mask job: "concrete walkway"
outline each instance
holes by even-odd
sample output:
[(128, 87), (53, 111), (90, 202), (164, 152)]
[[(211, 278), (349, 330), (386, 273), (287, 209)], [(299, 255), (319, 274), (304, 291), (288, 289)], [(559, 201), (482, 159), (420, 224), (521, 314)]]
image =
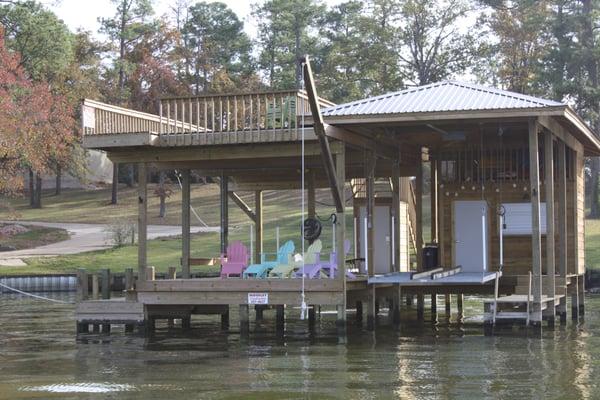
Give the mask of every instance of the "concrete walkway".
[[(106, 225), (100, 224), (56, 223), (21, 221), (0, 221), (2, 223), (18, 224), (26, 226), (31, 225), (65, 229), (69, 232), (70, 238), (67, 240), (31, 249), (20, 250), (4, 252), (0, 252), (0, 266), (15, 266), (24, 265), (22, 258), (35, 257), (44, 257), (80, 253), (111, 248), (113, 246), (106, 231)], [(148, 239), (154, 239), (160, 237), (175, 236), (181, 234), (181, 226), (157, 225), (148, 225)], [(218, 232), (220, 228), (208, 227), (191, 227), (191, 233), (206, 232)]]

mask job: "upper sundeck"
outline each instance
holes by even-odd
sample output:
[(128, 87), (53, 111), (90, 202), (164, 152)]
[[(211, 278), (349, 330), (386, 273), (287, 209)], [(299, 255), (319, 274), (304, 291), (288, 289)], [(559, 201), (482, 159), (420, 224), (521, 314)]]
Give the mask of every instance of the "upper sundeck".
[[(302, 116), (311, 113), (306, 92), (299, 90), (261, 91), (246, 93), (216, 94), (179, 97), (166, 97), (161, 99), (158, 106), (158, 114), (151, 114), (111, 105), (88, 99), (84, 100), (82, 106), (83, 142), (85, 147), (101, 149), (136, 146), (160, 146), (164, 147), (297, 141), (301, 138)], [(312, 128), (306, 128), (305, 139), (316, 139)], [(322, 107), (328, 107), (336, 104), (320, 98), (318, 103)]]

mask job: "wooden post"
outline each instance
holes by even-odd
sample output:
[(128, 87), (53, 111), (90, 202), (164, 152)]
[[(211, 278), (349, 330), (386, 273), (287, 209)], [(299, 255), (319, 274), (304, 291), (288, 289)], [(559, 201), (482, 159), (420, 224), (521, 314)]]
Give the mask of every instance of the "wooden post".
[(438, 243), (438, 209), (437, 205), (438, 201), (438, 161), (431, 159), (430, 164), (430, 198), (431, 220), (431, 243)]
[(226, 305), (226, 310), (221, 315), (221, 329), (223, 330), (227, 330), (229, 327), (229, 316), (230, 314), (228, 305)]
[(445, 313), (447, 321), (450, 321), (451, 317), (451, 294), (447, 293), (446, 293), (444, 298), (445, 300)]
[[(424, 269), (423, 260), (423, 220), (422, 216), (423, 184), (423, 164), (420, 158), (417, 168), (415, 183), (416, 215), (416, 225), (415, 229), (417, 253), (417, 271), (421, 273)], [(417, 319), (422, 320), (424, 316), (424, 296), (420, 291), (417, 295)], [(420, 153), (418, 157), (422, 157)]]
[(141, 281), (146, 279), (147, 253), (147, 167), (146, 163), (139, 163), (138, 166), (138, 279)]
[(88, 299), (89, 291), (88, 275), (85, 269), (81, 268), (77, 270), (78, 290), (77, 295), (78, 301), (84, 301)]
[(126, 268), (125, 271), (125, 290), (128, 291), (133, 290), (134, 286), (134, 279), (133, 268)]
[(315, 174), (313, 170), (308, 171), (307, 194), (307, 216), (310, 218), (314, 218), (316, 215), (316, 211), (315, 188)]
[(181, 224), (182, 230), (182, 255), (181, 259), (182, 269), (182, 279), (190, 279), (190, 265), (189, 261), (190, 257), (191, 240), (190, 227), (191, 186), (190, 177), (190, 170), (185, 168), (182, 172), (182, 220)]
[[(168, 269), (167, 276), (166, 278), (170, 280), (175, 280), (176, 278), (177, 268), (175, 267), (169, 267)], [(168, 326), (169, 328), (173, 328), (174, 326), (174, 318), (168, 318)]]
[(437, 310), (437, 293), (432, 293), (431, 296), (431, 320), (432, 322), (436, 322), (438, 321)]
[[(346, 311), (347, 307), (346, 300), (346, 286), (345, 237), (345, 210), (337, 211), (335, 227), (336, 235), (335, 249), (337, 260), (337, 274), (336, 278), (340, 281), (342, 289), (341, 298), (341, 304), (337, 304), (337, 316), (336, 325), (343, 330), (338, 333), (345, 337), (346, 317)], [(336, 154), (335, 163), (336, 161), (336, 179), (339, 186), (338, 190), (342, 195), (342, 202), (344, 202), (345, 184), (345, 149), (343, 146), (341, 151)], [(313, 183), (313, 192), (314, 190), (314, 181)], [(313, 194), (313, 203), (314, 201), (314, 192)]]
[(221, 235), (221, 253), (226, 255), (228, 243), (228, 177), (222, 174), (220, 184), (220, 201), (221, 205), (220, 210), (221, 213), (220, 218), (220, 223), (221, 227), (220, 231)]
[(566, 153), (567, 149), (564, 142), (561, 139), (558, 143), (558, 210), (557, 214), (558, 220), (558, 235), (559, 239), (558, 248), (558, 269), (561, 282), (559, 293), (564, 296), (559, 300), (558, 312), (561, 324), (566, 324), (567, 314), (567, 286), (566, 282), (567, 272), (567, 199), (566, 162)]
[(276, 305), (276, 330), (279, 332), (283, 332), (285, 328), (285, 306), (283, 305)]
[[(392, 171), (392, 200), (391, 213), (393, 221), (392, 225), (393, 239), (393, 255), (392, 272), (399, 272), (401, 263), (400, 257), (401, 253), (400, 249), (402, 245), (401, 238), (400, 205), (400, 169), (399, 160), (394, 160)], [(401, 289), (400, 285), (394, 285), (394, 289), (392, 298), (391, 319), (393, 325), (399, 325), (401, 320), (400, 315)]]
[(457, 294), (457, 312), (458, 310), (457, 321), (458, 323), (462, 323), (464, 318), (463, 305), (464, 300), (464, 296), (461, 292), (461, 294)]
[(532, 283), (533, 303), (530, 320), (534, 326), (540, 326), (542, 321), (542, 308), (542, 290), (541, 245), (540, 218), (540, 202), (539, 191), (540, 187), (539, 174), (539, 155), (538, 138), (539, 126), (536, 119), (529, 120), (529, 142), (530, 176), (530, 190), (532, 213), (532, 271), (533, 279)]
[(356, 322), (358, 325), (362, 324), (363, 318), (363, 302), (361, 301), (357, 301), (356, 304), (356, 313), (355, 318)]
[(249, 331), (249, 308), (248, 304), (243, 304), (239, 306), (240, 333), (243, 335), (247, 335)]
[(154, 281), (155, 279), (155, 267), (153, 266), (149, 266), (151, 267), (146, 267), (145, 272), (145, 280), (150, 281)]
[(110, 299), (110, 270), (108, 269), (102, 269), (101, 272), (101, 285), (102, 283), (101, 289), (102, 299)]
[(555, 249), (554, 208), (554, 159), (553, 136), (551, 132), (547, 132), (544, 137), (544, 160), (545, 192), (546, 214), (546, 271), (547, 279), (541, 282), (547, 284), (547, 288), (542, 288), (542, 294), (546, 293), (552, 300), (548, 304), (544, 313), (549, 326), (553, 326), (555, 319), (556, 305), (554, 300), (556, 287), (555, 276)]
[(92, 299), (94, 300), (98, 300), (99, 298), (99, 281), (98, 276), (97, 274), (93, 274), (92, 277)]
[[(375, 178), (374, 173), (376, 160), (375, 159), (375, 155), (371, 152), (369, 152), (366, 161), (366, 199), (367, 235), (366, 252), (368, 260), (368, 268), (367, 273), (369, 277), (374, 275), (374, 265), (373, 261), (374, 255), (374, 231), (375, 227), (374, 220), (375, 207), (374, 194), (374, 182)], [(368, 290), (367, 319), (367, 330), (374, 330), (375, 326), (375, 319), (376, 315), (375, 304), (376, 300), (374, 287), (371, 285), (366, 289)]]
[(254, 258), (253, 262), (256, 264), (259, 264), (261, 259), (261, 255), (263, 252), (263, 192), (259, 190), (255, 192), (255, 219), (254, 223), (255, 237), (255, 245)]

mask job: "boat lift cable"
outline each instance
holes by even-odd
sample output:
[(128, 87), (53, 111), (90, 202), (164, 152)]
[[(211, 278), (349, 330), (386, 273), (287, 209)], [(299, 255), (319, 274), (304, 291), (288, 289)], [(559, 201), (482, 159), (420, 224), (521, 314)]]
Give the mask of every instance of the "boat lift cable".
[[(301, 128), (301, 223), (300, 225), (302, 229), (304, 228), (305, 210), (305, 114), (304, 109), (305, 111), (304, 97), (301, 97), (301, 110), (303, 110), (301, 120), (302, 125)], [(301, 277), (302, 281), (301, 292), (301, 312), (300, 319), (303, 320), (308, 317), (308, 308), (305, 299), (305, 242), (303, 236), (301, 240), (302, 244), (302, 270)], [(302, 90), (305, 91), (305, 79), (303, 73), (302, 82)], [(301, 70), (304, 71), (304, 61), (301, 66)]]
[(42, 296), (37, 295), (19, 290), (20, 289), (13, 288), (9, 286), (2, 283), (0, 283), (0, 287), (2, 287), (8, 290), (27, 296), (41, 300), (44, 300), (57, 303), (64, 304), (76, 304), (73, 302), (69, 302), (50, 298)]
[[(191, 211), (194, 215), (197, 220), (206, 228), (210, 227), (200, 218), (200, 217), (190, 203), (190, 209)], [(183, 189), (181, 181), (179, 175), (179, 173), (176, 169), (175, 171), (175, 175), (178, 181), (179, 186), (181, 190)]]

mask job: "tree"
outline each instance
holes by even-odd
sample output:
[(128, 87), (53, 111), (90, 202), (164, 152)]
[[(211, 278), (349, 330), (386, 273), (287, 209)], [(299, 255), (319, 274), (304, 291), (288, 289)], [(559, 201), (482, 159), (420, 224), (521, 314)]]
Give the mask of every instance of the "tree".
[(68, 68), (73, 59), (73, 37), (64, 23), (53, 13), (34, 1), (23, 1), (0, 6), (0, 24), (4, 26), (4, 32), (7, 47), (21, 54), (20, 64), (34, 81), (47, 81), (51, 83)]
[[(154, 21), (149, 20), (153, 13), (151, 0), (110, 0), (116, 7), (116, 14), (111, 18), (103, 18), (99, 19), (101, 25), (100, 32), (107, 35), (111, 44), (116, 48), (116, 55), (114, 59), (114, 65), (117, 78), (117, 96), (109, 100), (115, 101), (124, 106), (128, 106), (129, 93), (125, 90), (128, 77), (133, 65), (130, 59), (132, 48), (150, 31), (154, 29)], [(113, 167), (113, 195), (110, 203), (116, 204), (117, 195), (119, 165), (115, 163)], [(134, 166), (130, 165), (128, 169), (128, 177), (127, 182), (129, 186), (133, 186), (134, 176)]]
[[(68, 103), (64, 97), (53, 93), (47, 83), (35, 82), (28, 77), (23, 67), (23, 63), (18, 53), (8, 50), (4, 38), (4, 33), (0, 28), (0, 193), (6, 195), (15, 195), (23, 188), (22, 168), (28, 168), (39, 176), (47, 171), (52, 157), (59, 157), (69, 152), (72, 145), (77, 139), (75, 133), (75, 122)], [(34, 199), (34, 206), (41, 206), (39, 199)]]
[(269, 86), (283, 89), (300, 88), (302, 76), (298, 59), (305, 54), (318, 54), (318, 16), (325, 13), (325, 6), (314, 0), (269, 0), (259, 5), (255, 5), (253, 15), (258, 24), (258, 38), (259, 66), (267, 76)]
[(470, 8), (470, 4), (464, 0), (406, 0), (401, 2), (400, 14), (403, 21), (400, 25), (398, 34), (402, 47), (399, 58), (401, 74), (405, 80), (419, 85), (423, 85), (442, 80), (457, 73), (463, 73), (467, 71), (477, 50), (476, 42), (473, 33), (473, 27), (464, 33), (459, 33), (459, 28), (465, 26)]
[(199, 2), (190, 7), (188, 11), (188, 18), (183, 27), (182, 33), (183, 41), (191, 55), (184, 50), (189, 65), (186, 69), (190, 87), (197, 94), (211, 91), (211, 84), (216, 76), (226, 74), (229, 79), (235, 80), (252, 71), (250, 52), (251, 48), (250, 40), (244, 31), (243, 24), (232, 10), (223, 3), (217, 2)]

